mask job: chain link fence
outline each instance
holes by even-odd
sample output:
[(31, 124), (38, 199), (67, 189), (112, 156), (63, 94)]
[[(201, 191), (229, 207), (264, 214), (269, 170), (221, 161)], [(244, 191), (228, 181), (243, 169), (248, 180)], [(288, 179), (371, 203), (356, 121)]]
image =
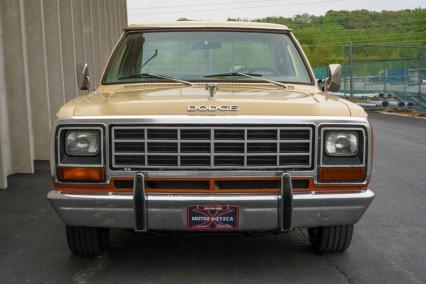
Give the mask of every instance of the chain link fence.
[[(422, 112), (426, 112), (426, 49), (418, 45), (358, 45), (348, 44), (343, 51), (343, 70), (342, 83), (340, 92), (344, 94), (347, 98), (357, 100), (363, 99), (368, 107), (368, 101), (373, 101), (378, 106), (387, 106), (410, 107)], [(380, 103), (376, 103), (378, 99)]]

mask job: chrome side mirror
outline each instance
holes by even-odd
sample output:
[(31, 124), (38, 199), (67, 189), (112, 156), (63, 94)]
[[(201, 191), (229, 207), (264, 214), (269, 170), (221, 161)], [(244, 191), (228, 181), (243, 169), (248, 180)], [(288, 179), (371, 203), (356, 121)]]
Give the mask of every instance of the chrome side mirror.
[(90, 83), (89, 68), (87, 64), (88, 63), (78, 63), (77, 66), (77, 78), (78, 88), (81, 90), (89, 90), (90, 88)]
[(335, 92), (339, 91), (341, 82), (342, 65), (338, 64), (330, 64), (328, 67), (328, 77), (325, 81), (324, 86), (324, 91), (328, 91)]

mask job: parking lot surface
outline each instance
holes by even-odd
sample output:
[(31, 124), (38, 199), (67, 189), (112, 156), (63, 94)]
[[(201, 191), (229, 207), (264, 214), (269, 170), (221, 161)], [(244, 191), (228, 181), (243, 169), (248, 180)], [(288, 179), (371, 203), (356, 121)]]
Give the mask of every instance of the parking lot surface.
[(257, 237), (241, 236), (152, 236), (119, 231), (113, 232), (110, 250), (98, 258), (82, 258), (71, 255), (66, 245), (64, 227), (47, 201), (46, 194), (52, 187), (47, 162), (36, 162), (36, 175), (16, 174), (9, 177), (9, 189), (0, 193), (0, 283), (180, 283), (276, 283), (281, 282), (386, 283), (426, 283), (426, 120), (371, 113), (370, 118), (374, 128), (375, 142), (375, 159), (371, 189), (375, 191), (376, 197), (363, 219), (356, 226), (351, 247), (344, 254), (316, 254), (310, 250), (305, 231), (297, 230), (288, 234)]

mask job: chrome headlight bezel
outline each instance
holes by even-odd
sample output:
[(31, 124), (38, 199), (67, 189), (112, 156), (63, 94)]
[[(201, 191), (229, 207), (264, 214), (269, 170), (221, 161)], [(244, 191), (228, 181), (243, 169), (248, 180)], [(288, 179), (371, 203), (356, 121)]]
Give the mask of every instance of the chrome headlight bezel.
[[(369, 139), (368, 130), (364, 125), (322, 124), (321, 124), (319, 128), (319, 136), (320, 140), (319, 147), (319, 167), (362, 167), (366, 166), (368, 157), (370, 150), (370, 143)], [(358, 142), (358, 150), (356, 154), (352, 155), (330, 155), (326, 153), (326, 141), (327, 133), (331, 132), (353, 132), (357, 134)]]
[[(54, 144), (56, 165), (59, 166), (89, 166), (91, 167), (100, 166), (98, 167), (105, 166), (105, 127), (102, 125), (73, 125), (62, 124), (57, 126), (55, 133), (55, 146)], [(97, 133), (98, 137), (98, 149), (97, 154), (84, 155), (76, 155), (72, 153), (66, 151), (66, 137), (69, 132), (93, 132)]]

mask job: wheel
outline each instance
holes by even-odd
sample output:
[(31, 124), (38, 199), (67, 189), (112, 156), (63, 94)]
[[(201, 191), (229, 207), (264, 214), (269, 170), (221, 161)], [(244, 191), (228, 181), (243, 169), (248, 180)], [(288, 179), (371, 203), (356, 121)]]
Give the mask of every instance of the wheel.
[(96, 256), (100, 255), (104, 251), (107, 246), (108, 239), (109, 235), (109, 229), (105, 228), (86, 227), (66, 226), (66, 234), (68, 246), (72, 253), (76, 255), (83, 256)]
[(351, 242), (353, 231), (353, 225), (341, 225), (339, 226), (332, 226), (324, 227), (308, 228), (309, 240), (313, 249), (319, 252), (342, 252), (346, 250), (349, 246)]

